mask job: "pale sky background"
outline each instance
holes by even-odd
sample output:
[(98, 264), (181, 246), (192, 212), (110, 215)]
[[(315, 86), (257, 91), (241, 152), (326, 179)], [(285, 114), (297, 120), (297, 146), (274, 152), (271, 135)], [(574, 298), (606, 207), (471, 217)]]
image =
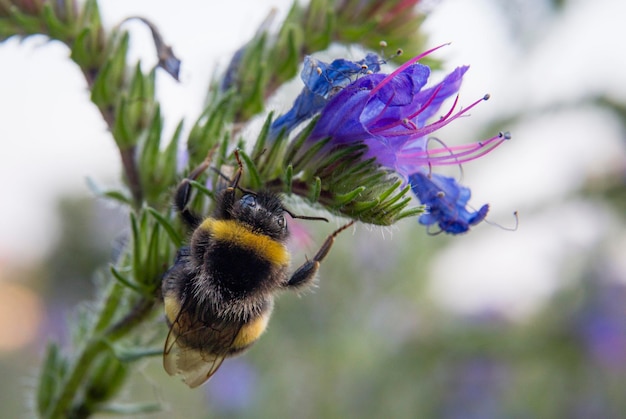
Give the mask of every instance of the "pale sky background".
[[(479, 162), (464, 166), (464, 182), (472, 188), (474, 206), (491, 203), (491, 221), (511, 227), (513, 210), (520, 210), (520, 229), (513, 234), (485, 224), (458, 238), (440, 255), (432, 271), (433, 296), (456, 310), (471, 311), (488, 306), (525, 314), (555, 288), (557, 275), (573, 254), (591, 251), (601, 237), (610, 233), (616, 224), (606, 210), (586, 203), (555, 205), (581, 183), (586, 173), (602, 173), (607, 167), (626, 164), (626, 153), (617, 123), (606, 114), (588, 108), (533, 115), (510, 127), (514, 139)], [(613, 0), (577, 0), (562, 20), (542, 20), (536, 10), (542, 1), (510, 1), (523, 29), (533, 28), (526, 40), (527, 50), (511, 46), (510, 37), (515, 28), (507, 27), (489, 0), (441, 0), (424, 27), (431, 36), (429, 46), (453, 42), (437, 53), (449, 70), (460, 64), (471, 64), (461, 91), (461, 103), (467, 104), (489, 92), (492, 98), (438, 135), (450, 145), (478, 140), (474, 135), (494, 115), (513, 115), (522, 109), (563, 103), (606, 91), (622, 99), (626, 94), (626, 27), (623, 23), (626, 3)], [(13, 39), (0, 44), (0, 189), (4, 198), (0, 210), (0, 261), (18, 260), (27, 263), (44, 255), (56, 236), (55, 199), (61, 194), (73, 192), (88, 194), (87, 176), (104, 185), (117, 183), (121, 166), (114, 144), (98, 112), (90, 102), (82, 75), (69, 59), (66, 47), (34, 36), (23, 42)], [(153, 21), (182, 60), (181, 83), (176, 83), (162, 71), (157, 74), (157, 86), (168, 133), (184, 115), (189, 126), (200, 112), (211, 72), (227, 63), (232, 53), (251, 36), (272, 7), (278, 8), (278, 21), (285, 15), (292, 1), (231, 0), (226, 2), (143, 0), (101, 0), (104, 25), (111, 27), (130, 15), (141, 15)], [(149, 29), (135, 22), (125, 24), (131, 32), (131, 57), (140, 57), (148, 69), (156, 61)], [(616, 269), (626, 272), (626, 238), (618, 237), (613, 251)], [(541, 211), (541, 202), (552, 202), (549, 210)]]

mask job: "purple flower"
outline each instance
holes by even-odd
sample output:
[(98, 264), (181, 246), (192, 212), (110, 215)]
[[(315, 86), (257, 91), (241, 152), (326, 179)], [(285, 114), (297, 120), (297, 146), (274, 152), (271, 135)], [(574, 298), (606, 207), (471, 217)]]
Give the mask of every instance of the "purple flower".
[(603, 278), (591, 277), (589, 286), (590, 290), (588, 298), (584, 305), (578, 314), (575, 322), (576, 328), (593, 360), (607, 369), (614, 370), (626, 368), (626, 318), (623, 313), (626, 302), (626, 286), (616, 282), (602, 281)]
[(451, 234), (460, 234), (468, 231), (470, 226), (478, 224), (486, 217), (489, 207), (486, 203), (477, 211), (470, 211), (465, 208), (471, 195), (470, 189), (459, 184), (452, 178), (436, 174), (426, 174), (418, 172), (409, 177), (412, 189), (422, 203), (428, 206), (428, 212), (420, 216), (419, 220), (421, 224), (429, 226), (437, 223), (441, 230)]
[(444, 146), (434, 149), (427, 149), (429, 135), (465, 114), (480, 102), (489, 99), (487, 95), (464, 108), (455, 112), (458, 96), (450, 110), (445, 115), (431, 122), (445, 100), (457, 94), (464, 75), (469, 67), (465, 66), (458, 67), (438, 83), (425, 89), (430, 73), (430, 68), (416, 62), (440, 47), (432, 49), (409, 61), (390, 74), (370, 74), (357, 79), (331, 98), (321, 112), (320, 118), (303, 146), (304, 151), (321, 140), (330, 139), (320, 153), (319, 158), (338, 148), (363, 142), (368, 148), (364, 159), (374, 158), (378, 164), (395, 172), (406, 182), (410, 182), (414, 193), (422, 203), (429, 206), (430, 213), (419, 218), (423, 224), (431, 225), (437, 223), (443, 231), (453, 234), (462, 233), (485, 218), (488, 208), (486, 204), (475, 212), (465, 209), (471, 193), (469, 189), (457, 184), (453, 179), (430, 174), (432, 166), (456, 165), (473, 160), (487, 153), (509, 138), (508, 134), (500, 134), (484, 141), (453, 147)]
[(328, 64), (309, 56), (305, 57), (301, 78), (305, 86), (292, 107), (288, 112), (278, 117), (272, 124), (269, 136), (274, 140), (281, 132), (288, 133), (299, 124), (310, 118), (324, 108), (330, 98), (341, 88), (349, 84), (355, 76), (361, 74), (374, 73), (380, 71), (380, 65), (381, 59), (375, 54), (369, 52), (364, 59), (354, 62), (343, 59), (338, 59)]

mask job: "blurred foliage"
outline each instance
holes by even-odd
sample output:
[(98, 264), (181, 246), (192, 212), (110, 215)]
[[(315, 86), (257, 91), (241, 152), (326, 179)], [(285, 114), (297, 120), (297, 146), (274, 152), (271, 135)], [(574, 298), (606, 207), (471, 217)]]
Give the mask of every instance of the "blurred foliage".
[(120, 209), (89, 198), (61, 197), (58, 203), (59, 231), (58, 240), (53, 245), (52, 250), (45, 262), (45, 271), (49, 284), (54, 287), (46, 292), (47, 296), (51, 299), (61, 301), (65, 304), (72, 305), (80, 300), (84, 299), (85, 295), (93, 294), (95, 287), (93, 276), (94, 270), (103, 266), (110, 261), (116, 259), (123, 250), (124, 232), (126, 217)]
[[(626, 403), (621, 393), (626, 379), (626, 286), (607, 276), (605, 260), (589, 260), (590, 269), (556, 294), (543, 309), (525, 321), (511, 321), (499, 313), (489, 312), (466, 317), (451, 314), (431, 305), (421, 288), (425, 269), (414, 269), (433, 256), (426, 247), (413, 248), (420, 257), (416, 262), (414, 254), (394, 255), (375, 245), (372, 251), (390, 259), (388, 267), (372, 266), (358, 249), (342, 248), (335, 253), (336, 260), (353, 261), (324, 268), (321, 277), (323, 285), (315, 294), (298, 301), (286, 298), (280, 300), (272, 327), (259, 345), (245, 357), (229, 361), (207, 386), (209, 407), (222, 417), (255, 418), (286, 417), (339, 417), (518, 418), (620, 418), (626, 410)], [(403, 226), (404, 232), (393, 238), (402, 241), (415, 232), (411, 226)], [(373, 233), (360, 232), (355, 239), (367, 241)], [(280, 403), (276, 403), (277, 395), (288, 395)]]
[[(47, 417), (85, 417), (95, 412), (130, 414), (143, 413), (148, 417), (219, 417), (228, 418), (313, 417), (535, 418), (624, 418), (626, 408), (623, 390), (626, 385), (626, 292), (623, 278), (613, 272), (610, 260), (589, 255), (584, 273), (575, 273), (544, 307), (528, 319), (512, 321), (501, 313), (487, 312), (468, 317), (453, 314), (438, 307), (427, 293), (429, 262), (449, 240), (442, 237), (423, 241), (423, 231), (412, 221), (399, 222), (392, 241), (381, 240), (383, 229), (358, 230), (352, 240), (338, 243), (322, 268), (320, 288), (302, 298), (281, 297), (272, 324), (261, 342), (247, 355), (227, 361), (219, 372), (203, 389), (193, 392), (163, 374), (160, 363), (146, 358), (158, 353), (166, 328), (154, 307), (160, 278), (183, 236), (168, 210), (170, 189), (179, 177), (173, 157), (178, 146), (180, 128), (171, 139), (161, 139), (161, 116), (154, 94), (154, 74), (126, 64), (127, 34), (116, 29), (106, 36), (93, 0), (80, 7), (82, 19), (71, 20), (80, 9), (72, 2), (13, 2), (0, 0), (0, 27), (2, 36), (42, 33), (66, 41), (92, 88), (92, 99), (109, 123), (125, 164), (128, 189), (98, 192), (131, 209), (125, 243), (113, 257), (96, 239), (119, 228), (110, 226), (111, 213), (86, 202), (61, 204), (63, 218), (59, 242), (43, 269), (53, 279), (52, 296), (65, 297), (71, 292), (86, 298), (94, 267), (108, 261), (113, 264), (93, 280), (100, 285), (96, 302), (83, 305), (73, 318), (72, 345), (49, 344), (41, 370), (34, 408)], [(261, 30), (241, 57), (234, 61), (232, 85), (216, 87), (209, 93), (209, 104), (192, 129), (188, 141), (191, 163), (199, 163), (214, 146), (237, 133), (224, 122), (240, 124), (261, 111), (265, 100), (281, 83), (292, 78), (304, 52), (327, 47), (332, 40), (358, 42), (363, 29), (335, 33), (360, 15), (341, 15), (335, 21), (330, 13), (318, 17), (326, 2), (314, 0), (308, 8), (296, 5), (276, 38)], [(576, 195), (613, 208), (617, 217), (626, 214), (626, 178), (622, 167), (604, 177), (590, 179)], [(267, 63), (281, 63), (282, 69), (265, 69), (265, 85), (249, 85), (249, 67), (237, 64), (258, 58), (259, 53)], [(602, 99), (572, 106), (593, 105), (609, 110), (624, 124), (624, 99)], [(370, 16), (378, 2), (342, 1), (336, 7)], [(558, 14), (572, 2), (546, 0)], [(371, 30), (384, 35), (384, 20), (373, 19)], [(216, 151), (216, 162), (226, 163), (226, 148)], [(3, 376), (16, 376), (11, 364), (2, 365)], [(522, 121), (522, 112), (506, 121), (506, 125)], [(233, 95), (231, 87), (237, 85), (245, 97)], [(321, 229), (315, 233), (319, 243), (327, 232)], [(207, 207), (207, 198), (194, 205)], [(61, 411), (51, 410), (55, 404), (64, 406)]]

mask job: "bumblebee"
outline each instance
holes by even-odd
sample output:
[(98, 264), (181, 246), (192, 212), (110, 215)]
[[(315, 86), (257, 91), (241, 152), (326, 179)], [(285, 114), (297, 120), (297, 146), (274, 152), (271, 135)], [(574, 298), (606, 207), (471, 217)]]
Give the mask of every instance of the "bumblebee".
[(243, 169), (239, 156), (235, 150), (239, 167), (231, 184), (218, 194), (214, 214), (202, 219), (187, 207), (191, 190), (190, 181), (207, 168), (207, 162), (180, 183), (175, 195), (175, 205), (182, 218), (193, 230), (189, 245), (180, 249), (173, 266), (165, 273), (162, 284), (165, 312), (169, 330), (165, 343), (163, 361), (166, 372), (171, 375), (181, 375), (184, 382), (191, 388), (201, 385), (217, 371), (224, 359), (241, 353), (257, 341), (267, 326), (277, 292), (286, 289), (298, 290), (310, 285), (314, 280), (321, 262), (330, 250), (336, 236), (354, 223), (346, 224), (329, 235), (315, 256), (289, 275), (290, 254), (284, 244), (289, 236), (285, 214), (295, 218), (328, 220), (316, 217), (296, 216), (286, 209), (278, 195), (269, 191), (253, 192), (242, 189), (239, 185)]

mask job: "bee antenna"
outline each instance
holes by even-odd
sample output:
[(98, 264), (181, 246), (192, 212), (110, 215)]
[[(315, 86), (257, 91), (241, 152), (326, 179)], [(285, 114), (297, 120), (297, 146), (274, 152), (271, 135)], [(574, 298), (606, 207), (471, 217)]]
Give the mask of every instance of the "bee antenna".
[(235, 175), (232, 185), (233, 188), (235, 188), (239, 189), (239, 182), (241, 178), (243, 171), (243, 164), (240, 158), (239, 152), (238, 148), (234, 150), (234, 155), (236, 159), (238, 165), (238, 169)]
[(210, 171), (211, 170), (217, 174), (219, 176), (225, 180), (229, 182), (233, 180), (227, 176), (218, 169), (219, 168), (214, 167), (210, 167)]
[(294, 214), (294, 213), (287, 209), (283, 208), (284, 212), (285, 212), (290, 215), (290, 217), (294, 219), (315, 220), (329, 222), (329, 220), (323, 217), (321, 217), (307, 216)]
[(484, 221), (488, 224), (499, 228), (506, 231), (513, 231), (511, 232), (517, 231), (517, 230), (519, 226), (519, 220), (518, 211), (514, 211), (513, 215), (514, 217), (515, 223), (513, 227), (506, 227), (494, 222), (492, 222), (486, 219)]
[(245, 194), (254, 195), (252, 196), (257, 196), (257, 193), (254, 191), (241, 187), (237, 185), (236, 189), (237, 188), (240, 191)]

